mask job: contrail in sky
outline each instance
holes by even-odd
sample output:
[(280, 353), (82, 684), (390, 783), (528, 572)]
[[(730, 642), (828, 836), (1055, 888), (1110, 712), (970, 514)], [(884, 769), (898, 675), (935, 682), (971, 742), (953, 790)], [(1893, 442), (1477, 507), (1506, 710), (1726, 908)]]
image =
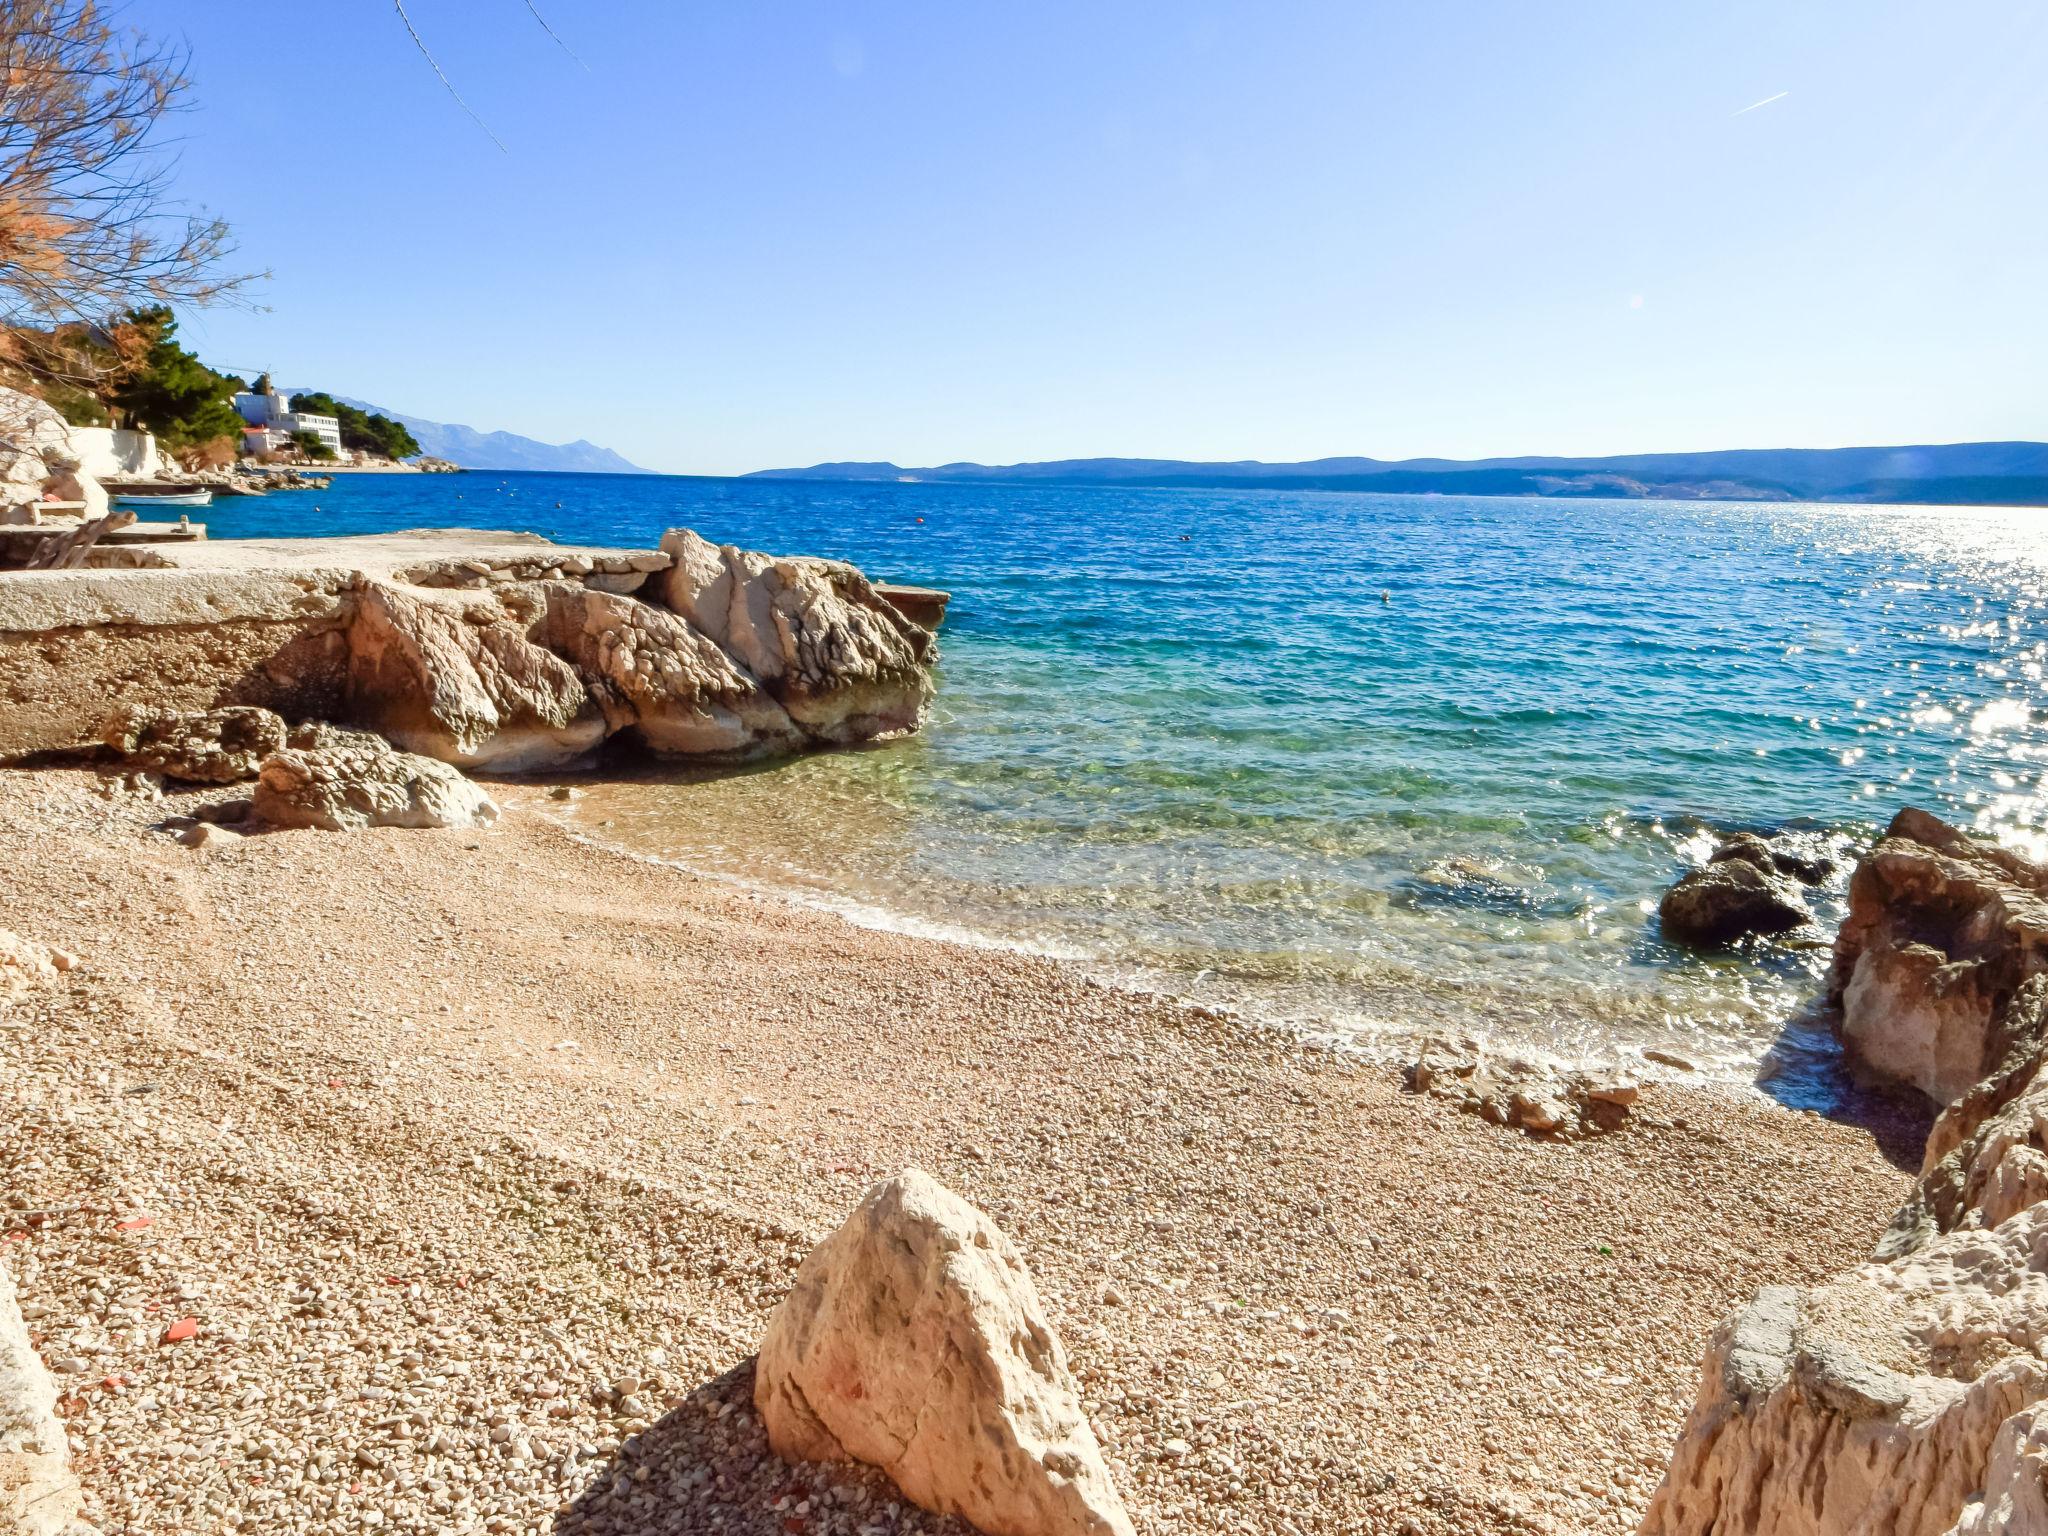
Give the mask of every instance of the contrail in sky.
[(1731, 116), (1741, 116), (1785, 98), (1791, 93), (1787, 90), (1765, 98), (1737, 111)]

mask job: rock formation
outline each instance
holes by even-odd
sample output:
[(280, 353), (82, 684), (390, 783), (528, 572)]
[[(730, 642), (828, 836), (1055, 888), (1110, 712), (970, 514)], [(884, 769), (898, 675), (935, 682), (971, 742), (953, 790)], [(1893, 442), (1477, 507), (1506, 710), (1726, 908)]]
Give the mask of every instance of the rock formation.
[(104, 734), (106, 745), (120, 756), (128, 767), (192, 783), (225, 784), (253, 778), (263, 758), (285, 746), (287, 730), (284, 720), (272, 711), (252, 706), (232, 706), (201, 713), (165, 712), (133, 708), (116, 711), (107, 721)]
[(803, 746), (806, 737), (756, 677), (738, 665), (728, 652), (676, 614), (633, 598), (556, 583), (547, 588), (546, 642), (553, 651), (569, 658), (594, 695), (612, 731), (632, 731), (645, 746), (659, 754), (734, 756), (793, 751)]
[(1929, 1137), (1919, 1181), (1866, 1264), (1822, 1286), (1768, 1288), (1718, 1331), (1676, 1456), (1641, 1528), (1646, 1536), (1696, 1536), (1737, 1530), (1755, 1536), (1972, 1536), (2039, 1530), (2048, 1494), (2048, 1060), (2048, 870), (1909, 808), (1855, 870), (1831, 979), (1844, 1042), (1870, 1068), (1917, 1087), (1945, 1106)]
[(377, 744), (282, 749), (261, 764), (251, 812), (258, 822), (271, 827), (346, 830), (370, 826), (437, 828), (486, 825), (497, 819), (498, 809), (484, 791), (446, 763)]
[(2025, 979), (2048, 965), (2048, 872), (2010, 851), (1970, 838), (1925, 812), (1908, 808), (1895, 818), (1885, 837), (1859, 865), (1849, 885), (1849, 911), (1838, 937), (1830, 987), (1843, 1009), (1841, 1031), (1845, 1045), (1872, 1068), (1915, 1086), (1946, 1106), (1987, 1076), (2030, 1022), (2012, 1017), (2006, 1006)]
[[(565, 548), (525, 535), (433, 530), (409, 534), (322, 540), (202, 542), (163, 547), (158, 569), (89, 568), (30, 579), (0, 574), (0, 759), (87, 745), (116, 706), (185, 713), (246, 704), (288, 717), (351, 720), (411, 750), (471, 769), (523, 771), (583, 764), (610, 738), (625, 737), (658, 754), (742, 760), (864, 741), (917, 728), (931, 696), (936, 642), (847, 565), (718, 549), (682, 530), (669, 534), (664, 551)], [(688, 573), (676, 577), (672, 550), (687, 556)]]
[(71, 444), (70, 429), (59, 413), (45, 402), (15, 389), (0, 388), (0, 523), (36, 523), (44, 520), (42, 508), (50, 501), (74, 504), (67, 516), (78, 517), (80, 502), (87, 516), (106, 512), (106, 492), (83, 470), (81, 461)]
[(733, 656), (776, 699), (807, 735), (822, 742), (841, 744), (914, 729), (933, 691), (926, 665), (934, 651), (930, 632), (908, 620), (851, 566), (821, 559), (784, 559), (712, 545), (689, 530), (671, 530), (660, 546), (674, 562), (661, 579), (665, 603)]
[(1638, 1082), (1617, 1070), (1569, 1070), (1525, 1056), (1498, 1055), (1474, 1038), (1431, 1037), (1423, 1042), (1418, 1058), (1406, 1072), (1410, 1090), (1446, 1099), (1492, 1123), (1565, 1140), (1617, 1129), (1640, 1094)]
[(349, 633), (347, 713), (406, 749), (466, 767), (514, 772), (571, 762), (590, 753), (607, 736), (607, 720), (576, 669), (528, 636), (547, 611), (546, 595), (527, 587), (479, 592), (429, 590), (373, 581), (360, 593)]
[(1010, 1242), (979, 1212), (920, 1171), (910, 1170), (872, 1187), (848, 1221), (805, 1259), (790, 1294), (771, 1316), (757, 1366), (755, 1397), (774, 1450), (791, 1460), (860, 1460), (882, 1468), (911, 1501), (935, 1512), (957, 1514), (989, 1536), (1126, 1536), (1133, 1530), (1081, 1408), (1060, 1344), (1043, 1316), (1030, 1275)]
[(69, 1469), (67, 1437), (56, 1412), (56, 1395), (53, 1382), (33, 1349), (6, 1266), (0, 1264), (0, 1531), (10, 1536), (55, 1536), (83, 1529), (74, 1522), (80, 1504), (78, 1484)]
[(1770, 935), (1792, 931), (1813, 921), (1796, 882), (1817, 883), (1827, 872), (1826, 865), (1777, 850), (1755, 834), (1741, 834), (1716, 848), (1705, 866), (1688, 872), (1665, 893), (1658, 911), (1666, 934), (1679, 943), (1702, 948), (1722, 947), (1748, 935)]

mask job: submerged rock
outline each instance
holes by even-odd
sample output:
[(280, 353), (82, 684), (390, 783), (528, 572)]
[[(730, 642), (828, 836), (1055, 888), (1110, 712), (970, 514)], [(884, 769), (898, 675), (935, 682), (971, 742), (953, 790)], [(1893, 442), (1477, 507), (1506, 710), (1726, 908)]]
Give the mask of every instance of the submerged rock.
[(1722, 947), (1748, 935), (1770, 935), (1792, 931), (1812, 922), (1812, 914), (1795, 886), (1766, 864), (1754, 862), (1746, 849), (1732, 854), (1718, 849), (1709, 864), (1686, 874), (1666, 892), (1658, 910), (1665, 932), (1677, 942), (1696, 947)]
[(806, 1257), (791, 1292), (770, 1318), (756, 1368), (755, 1400), (775, 1452), (792, 1460), (859, 1460), (883, 1469), (911, 1501), (938, 1513), (957, 1514), (990, 1536), (1128, 1536), (1133, 1528), (1085, 1417), (1059, 1341), (1044, 1318), (1030, 1275), (1013, 1246), (983, 1214), (914, 1168), (871, 1188), (847, 1222)]
[(1674, 1459), (1641, 1527), (1644, 1536), (1699, 1536), (1737, 1530), (1757, 1536), (1973, 1536), (2037, 1530), (2048, 1498), (2048, 1053), (2048, 869), (1908, 809), (1854, 872), (1832, 980), (1845, 1042), (1872, 1069), (1946, 1104), (1929, 1137), (1918, 1182), (1867, 1263), (1822, 1286), (1767, 1288), (1718, 1331)]
[(1496, 1054), (1474, 1038), (1427, 1038), (1406, 1077), (1410, 1090), (1444, 1098), (1490, 1122), (1564, 1140), (1618, 1129), (1640, 1093), (1640, 1084), (1631, 1076), (1613, 1069), (1569, 1069), (1530, 1057)]
[(250, 706), (233, 706), (200, 712), (160, 712), (130, 708), (114, 712), (105, 725), (104, 740), (129, 769), (159, 773), (171, 779), (204, 784), (227, 784), (254, 778), (262, 759), (286, 745), (287, 728), (282, 718), (268, 709)]
[(281, 750), (262, 763), (251, 809), (255, 820), (271, 827), (345, 830), (373, 826), (440, 828), (486, 825), (496, 820), (499, 809), (483, 791), (447, 763), (382, 746), (336, 746)]

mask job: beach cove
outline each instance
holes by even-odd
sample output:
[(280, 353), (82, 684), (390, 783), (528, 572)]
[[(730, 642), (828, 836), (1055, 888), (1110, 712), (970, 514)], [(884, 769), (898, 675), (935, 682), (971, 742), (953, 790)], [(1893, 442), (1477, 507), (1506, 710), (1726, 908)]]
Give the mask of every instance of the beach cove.
[[(797, 1262), (877, 1177), (917, 1163), (986, 1209), (1023, 1248), (1077, 1368), (1088, 1412), (1144, 1532), (1563, 1532), (1632, 1530), (1668, 1459), (1713, 1324), (1763, 1283), (1811, 1283), (1863, 1254), (1908, 1184), (1868, 1131), (1722, 1089), (1648, 1088), (1623, 1135), (1559, 1145), (1508, 1132), (1401, 1089), (1397, 1076), (1254, 1026), (1089, 983), (1055, 962), (872, 931), (594, 846), (549, 820), (545, 790), (512, 791), (493, 829), (249, 836), (186, 849), (154, 828), (205, 794), (155, 798), (83, 769), (0, 773), (11, 924), (81, 956), (61, 990), (16, 1004), (3, 1031), (13, 1266), (65, 1395), (89, 1514), (109, 1529), (851, 1532), (944, 1529), (847, 1467), (791, 1468), (766, 1456), (743, 1368)], [(166, 1318), (195, 1319), (190, 1345), (161, 1346)]]

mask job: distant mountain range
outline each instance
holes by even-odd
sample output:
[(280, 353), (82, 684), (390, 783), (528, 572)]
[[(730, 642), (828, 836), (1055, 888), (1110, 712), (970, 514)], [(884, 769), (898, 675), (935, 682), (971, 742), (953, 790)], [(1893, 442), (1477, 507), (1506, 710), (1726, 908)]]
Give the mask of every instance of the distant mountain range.
[(384, 415), (402, 423), (419, 442), (424, 453), (474, 469), (575, 472), (580, 473), (650, 473), (615, 452), (583, 440), (556, 445), (501, 431), (481, 432), (468, 426), (428, 420), (337, 393), (333, 399), (368, 412)]
[(968, 462), (910, 469), (884, 462), (842, 462), (756, 472), (755, 478), (860, 481), (1023, 482), (1205, 488), (1243, 487), (1479, 495), (2048, 505), (2048, 445), (2034, 441), (1892, 447), (1737, 450), (1582, 458), (1527, 457), (1474, 460), (1331, 458), (1295, 463), (1097, 458), (992, 466)]

